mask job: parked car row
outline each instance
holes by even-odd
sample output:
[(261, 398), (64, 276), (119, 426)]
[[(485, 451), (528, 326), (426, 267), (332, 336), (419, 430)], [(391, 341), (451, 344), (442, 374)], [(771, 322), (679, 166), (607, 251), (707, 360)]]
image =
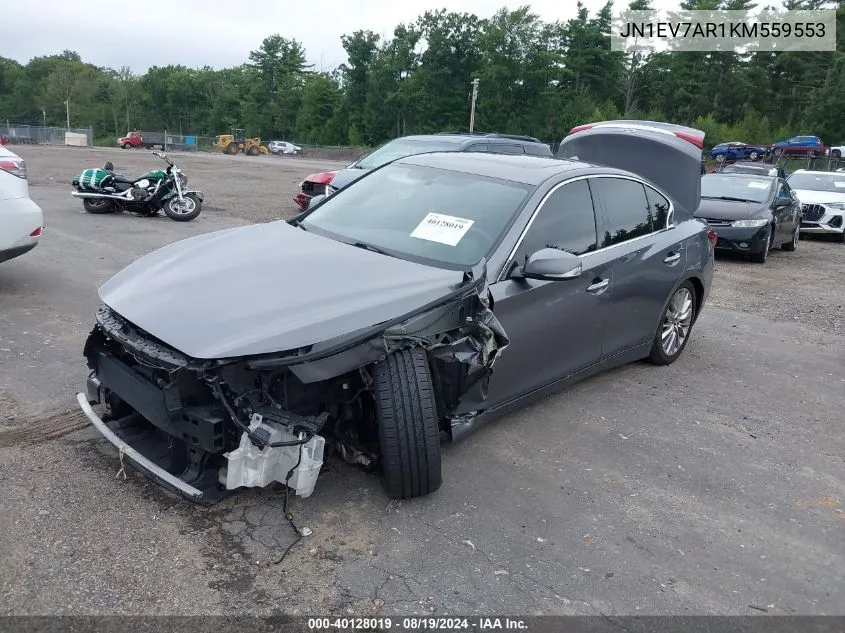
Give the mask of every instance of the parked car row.
[(799, 135), (774, 143), (770, 146), (733, 141), (715, 145), (710, 152), (710, 157), (720, 162), (745, 160), (758, 161), (770, 155), (776, 157), (805, 156), (810, 155), (816, 157), (828, 155), (837, 160), (842, 157), (845, 146), (837, 146), (827, 147), (819, 136), (805, 135)]
[(798, 169), (787, 177), (782, 168), (754, 163), (738, 162), (702, 176), (701, 203), (695, 215), (704, 220), (717, 234), (716, 250), (748, 254), (754, 262), (765, 263), (771, 249), (778, 246), (787, 251), (794, 251), (798, 246), (800, 234), (814, 234), (833, 235), (841, 242), (845, 242), (845, 175), (841, 172), (817, 171)]

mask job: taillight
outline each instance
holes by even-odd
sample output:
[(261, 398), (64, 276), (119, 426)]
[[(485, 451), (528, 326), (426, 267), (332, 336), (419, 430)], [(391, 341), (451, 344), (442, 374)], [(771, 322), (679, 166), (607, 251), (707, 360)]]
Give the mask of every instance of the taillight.
[(38, 237), (41, 235), (42, 229), (44, 227), (39, 227), (30, 233), (30, 237)]
[(580, 125), (575, 127), (570, 130), (570, 134), (573, 134), (582, 131), (590, 129), (595, 125), (591, 123), (592, 124), (586, 124)]
[(703, 136), (690, 133), (686, 132), (678, 131), (674, 132), (676, 136), (691, 143), (700, 149), (703, 149)]
[(27, 179), (27, 173), (25, 161), (21, 159), (14, 159), (4, 158), (0, 160), (0, 169), (15, 176), (23, 179)]
[(707, 236), (711, 246), (715, 247), (718, 237), (715, 231), (711, 229), (708, 232)]

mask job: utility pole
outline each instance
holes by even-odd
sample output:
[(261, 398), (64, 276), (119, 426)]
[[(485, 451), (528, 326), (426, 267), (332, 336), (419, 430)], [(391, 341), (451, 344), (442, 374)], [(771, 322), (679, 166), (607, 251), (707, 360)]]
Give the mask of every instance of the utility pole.
[(43, 124), (45, 128), (46, 126), (46, 107), (44, 106), (42, 106)]
[(479, 78), (474, 78), (472, 82), (473, 89), (472, 90), (471, 105), (471, 109), (469, 129), (470, 132), (473, 132), (474, 128), (475, 112), (476, 103), (478, 92)]
[(67, 128), (70, 129), (69, 109), (69, 100), (66, 100), (65, 103), (66, 107), (67, 121)]

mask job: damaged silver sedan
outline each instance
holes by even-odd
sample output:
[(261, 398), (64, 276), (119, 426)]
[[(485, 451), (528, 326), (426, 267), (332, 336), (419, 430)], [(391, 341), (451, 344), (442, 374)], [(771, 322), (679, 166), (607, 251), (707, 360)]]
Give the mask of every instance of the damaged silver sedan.
[[(189, 238), (152, 252), (117, 274), (99, 289), (103, 304), (84, 350), (91, 372), (86, 393), (77, 397), (92, 423), (134, 464), (168, 487), (200, 502), (214, 502), (236, 489), (280, 482), (302, 496), (310, 496), (329, 447), (348, 461), (381, 471), (388, 496), (404, 499), (431, 493), (441, 485), (440, 439), (454, 440), (525, 401), (607, 368), (643, 358), (668, 365), (682, 353), (713, 280), (712, 235), (692, 214), (698, 204), (701, 148), (659, 129), (603, 127), (581, 130), (564, 140), (559, 159), (479, 154), (434, 153), (402, 158), (374, 171), (290, 221), (247, 226)], [(646, 155), (651, 181), (635, 171)], [(92, 406), (107, 405), (102, 418)]]

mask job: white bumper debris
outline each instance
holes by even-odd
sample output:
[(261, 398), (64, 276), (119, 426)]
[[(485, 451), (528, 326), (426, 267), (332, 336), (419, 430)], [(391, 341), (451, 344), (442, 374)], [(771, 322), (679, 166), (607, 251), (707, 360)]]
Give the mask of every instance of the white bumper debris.
[[(305, 443), (292, 446), (258, 448), (250, 440), (246, 433), (242, 433), (239, 448), (223, 455), (228, 459), (228, 465), (220, 470), (220, 482), (229, 490), (241, 487), (264, 487), (274, 481), (286, 484), (303, 498), (312, 495), (323, 460), (325, 439), (321, 436), (315, 435)], [(267, 438), (268, 443), (301, 441), (307, 436), (303, 433), (294, 434), (284, 426), (264, 421), (261, 415), (253, 414), (249, 429), (253, 432)]]

